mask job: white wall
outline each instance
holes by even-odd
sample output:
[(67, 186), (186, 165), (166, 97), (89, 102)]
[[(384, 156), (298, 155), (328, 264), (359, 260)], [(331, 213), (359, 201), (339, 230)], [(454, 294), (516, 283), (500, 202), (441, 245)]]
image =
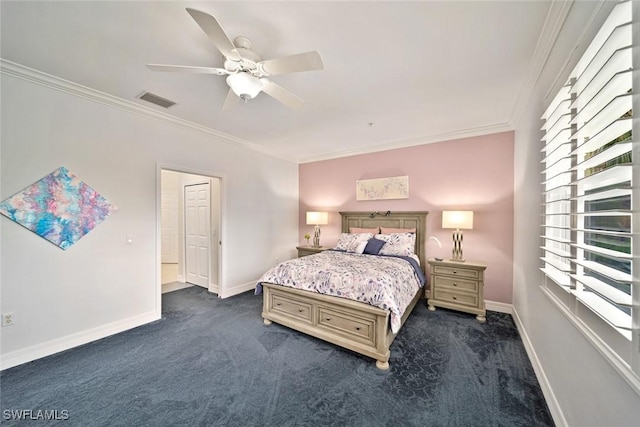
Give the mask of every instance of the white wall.
[(180, 173), (164, 170), (161, 173), (161, 245), (162, 263), (179, 264), (181, 252), (180, 249), (181, 228), (180, 203), (181, 196), (180, 177)]
[[(189, 127), (112, 106), (112, 102), (102, 103), (3, 73), (1, 77), (1, 200), (12, 195), (63, 165), (118, 206), (118, 211), (65, 252), (3, 216), (0, 220), (1, 246), (0, 311), (15, 313), (15, 326), (2, 328), (1, 364), (4, 368), (138, 325), (158, 318), (160, 291), (157, 212), (160, 165), (168, 165), (206, 175), (223, 176), (222, 286), (227, 294), (252, 288), (256, 279), (279, 259), (292, 257), (297, 243), (298, 191), (298, 165), (250, 150), (240, 144)], [(134, 235), (134, 244), (126, 245), (126, 235)]]
[[(587, 25), (601, 6), (601, 2), (574, 2), (563, 28), (538, 81), (527, 108), (517, 124), (515, 154), (514, 309), (523, 326), (525, 338), (530, 341), (543, 371), (543, 385), (548, 388), (547, 398), (558, 425), (581, 426), (625, 426), (636, 425), (640, 419), (640, 397), (612, 367), (598, 351), (541, 291), (542, 277), (539, 258), (541, 198), (540, 175), (540, 117), (546, 107), (545, 96), (551, 91), (555, 93), (573, 67), (595, 32), (591, 29), (585, 33)], [(612, 6), (613, 2), (605, 5), (594, 21), (598, 27)], [(576, 48), (577, 40), (584, 41)], [(610, 334), (618, 334), (610, 329)]]

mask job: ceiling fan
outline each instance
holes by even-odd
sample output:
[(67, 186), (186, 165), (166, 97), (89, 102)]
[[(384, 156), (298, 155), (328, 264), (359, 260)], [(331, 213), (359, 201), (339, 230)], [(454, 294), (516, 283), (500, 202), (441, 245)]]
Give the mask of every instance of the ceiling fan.
[(264, 61), (251, 50), (252, 44), (248, 38), (241, 36), (236, 37), (232, 42), (214, 17), (204, 12), (189, 8), (186, 10), (207, 35), (211, 38), (214, 44), (224, 57), (224, 68), (157, 64), (146, 64), (149, 69), (155, 71), (197, 73), (204, 74), (227, 75), (226, 82), (230, 88), (222, 108), (226, 109), (239, 98), (246, 102), (256, 97), (260, 92), (264, 92), (288, 107), (299, 110), (305, 102), (300, 98), (267, 78), (267, 76), (305, 71), (320, 70), (325, 67), (317, 50)]

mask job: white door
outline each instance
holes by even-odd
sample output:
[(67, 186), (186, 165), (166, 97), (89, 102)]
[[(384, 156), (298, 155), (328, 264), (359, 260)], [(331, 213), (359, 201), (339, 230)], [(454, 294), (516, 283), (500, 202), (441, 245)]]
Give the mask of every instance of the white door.
[(209, 284), (210, 234), (210, 187), (209, 183), (185, 186), (185, 238), (186, 244), (185, 259), (186, 281), (190, 283), (208, 288)]

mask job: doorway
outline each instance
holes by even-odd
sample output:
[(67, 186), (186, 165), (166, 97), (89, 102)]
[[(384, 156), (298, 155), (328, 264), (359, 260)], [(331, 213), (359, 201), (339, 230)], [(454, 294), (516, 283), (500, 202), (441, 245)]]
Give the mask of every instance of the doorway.
[(219, 261), (220, 257), (221, 192), (222, 178), (162, 168), (160, 172), (160, 234), (160, 259), (161, 292), (164, 293), (194, 285), (206, 287), (210, 292), (219, 293), (220, 275)]

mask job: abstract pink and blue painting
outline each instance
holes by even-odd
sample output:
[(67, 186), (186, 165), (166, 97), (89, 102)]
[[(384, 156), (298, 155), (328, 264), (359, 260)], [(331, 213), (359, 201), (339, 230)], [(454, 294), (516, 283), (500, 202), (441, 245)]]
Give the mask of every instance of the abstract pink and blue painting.
[(64, 167), (60, 168), (16, 194), (0, 202), (0, 213), (65, 250), (70, 247), (108, 217), (112, 213), (118, 209), (106, 199)]

